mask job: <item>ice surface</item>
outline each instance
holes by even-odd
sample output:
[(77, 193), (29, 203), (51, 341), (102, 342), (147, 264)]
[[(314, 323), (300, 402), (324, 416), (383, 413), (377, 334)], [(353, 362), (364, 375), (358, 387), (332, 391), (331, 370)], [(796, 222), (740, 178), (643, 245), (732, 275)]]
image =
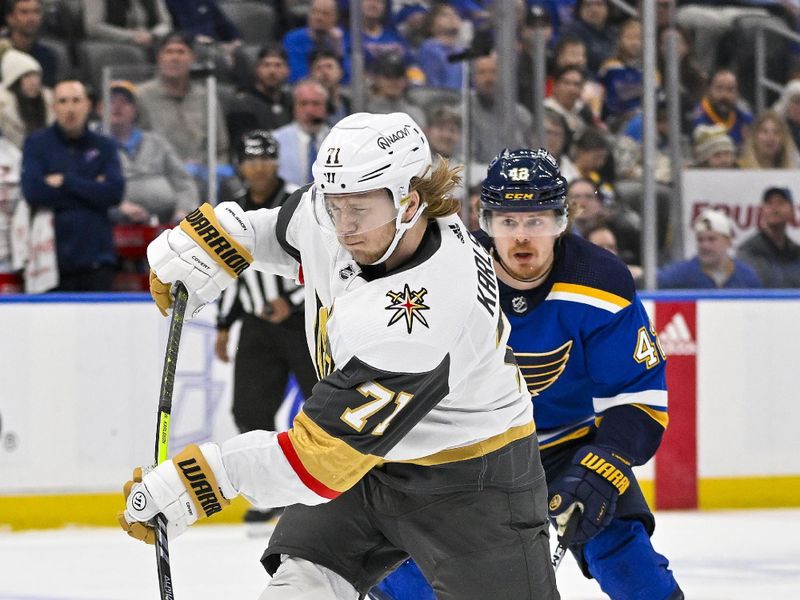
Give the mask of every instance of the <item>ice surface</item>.
[[(755, 510), (751, 511), (663, 512), (657, 514), (656, 548), (667, 556), (688, 600), (800, 600), (800, 510)], [(96, 528), (68, 528), (58, 530), (10, 533), (0, 531), (0, 600), (149, 600), (159, 598), (154, 550), (127, 537), (121, 530)], [(176, 600), (256, 600), (267, 583), (267, 576), (258, 561), (267, 541), (266, 537), (248, 537), (243, 526), (207, 526), (194, 528), (170, 545)], [(606, 598), (595, 582), (582, 578), (571, 556), (567, 554), (557, 576), (563, 600), (598, 600)]]

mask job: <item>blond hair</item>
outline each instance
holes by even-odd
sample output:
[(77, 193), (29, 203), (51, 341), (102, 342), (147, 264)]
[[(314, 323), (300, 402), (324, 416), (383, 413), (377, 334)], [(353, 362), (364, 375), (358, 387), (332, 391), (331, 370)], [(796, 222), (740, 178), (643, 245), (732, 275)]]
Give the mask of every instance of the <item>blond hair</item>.
[(437, 164), (433, 169), (429, 168), (421, 177), (414, 177), (411, 181), (411, 189), (418, 192), (422, 202), (426, 202), (427, 206), (424, 211), (424, 216), (430, 219), (447, 216), (458, 213), (460, 209), (460, 200), (452, 195), (452, 190), (461, 184), (461, 172), (464, 168), (460, 165), (451, 168), (449, 161), (439, 155)]
[[(796, 169), (800, 164), (800, 156), (788, 128), (783, 119), (779, 114), (771, 110), (765, 110), (753, 123), (750, 135), (746, 141), (738, 163), (741, 168), (752, 169), (767, 169), (771, 168), (784, 169)], [(756, 138), (758, 130), (766, 123), (771, 121), (778, 129), (781, 140), (781, 148), (771, 164), (764, 164), (759, 155)]]

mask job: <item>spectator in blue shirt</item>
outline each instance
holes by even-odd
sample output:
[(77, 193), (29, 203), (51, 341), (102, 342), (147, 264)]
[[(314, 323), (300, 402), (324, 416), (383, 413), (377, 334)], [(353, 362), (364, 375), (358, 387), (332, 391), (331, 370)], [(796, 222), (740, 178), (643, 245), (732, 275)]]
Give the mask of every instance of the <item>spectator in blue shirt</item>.
[(349, 58), (344, 51), (343, 30), (338, 24), (338, 8), (336, 0), (313, 0), (308, 11), (307, 26), (290, 31), (283, 37), (283, 44), (287, 54), (290, 71), (289, 82), (294, 83), (307, 77), (310, 73), (310, 57), (313, 52), (321, 50), (329, 50), (342, 57), (345, 74), (343, 82), (349, 81)]
[(218, 5), (216, 0), (165, 0), (174, 24), (174, 29), (185, 33), (198, 45), (218, 43), (229, 65), (234, 63), (233, 53), (242, 43), (242, 34), (235, 25)]
[(753, 118), (751, 114), (740, 107), (740, 102), (737, 76), (730, 68), (720, 68), (711, 75), (707, 92), (695, 110), (695, 116), (692, 124), (693, 129), (701, 125), (723, 125), (739, 150), (749, 135)]
[(618, 131), (636, 112), (640, 108), (642, 97), (642, 84), (643, 80), (642, 63), (641, 24), (638, 20), (629, 19), (620, 26), (616, 54), (604, 62), (600, 69), (599, 80), (606, 89), (606, 94), (603, 110), (603, 119), (610, 127), (612, 131)]
[(609, 24), (609, 0), (577, 0), (575, 7), (575, 18), (570, 25), (561, 30), (561, 34), (577, 37), (585, 43), (587, 50), (587, 66), (592, 76), (596, 76), (601, 64), (613, 54), (617, 37), (616, 27)]
[(90, 131), (86, 126), (91, 106), (83, 83), (73, 80), (60, 82), (54, 89), (54, 108), (56, 123), (29, 136), (24, 145), (22, 183), (23, 194), (33, 210), (48, 209), (53, 210), (57, 257), (60, 278), (59, 291), (110, 291), (116, 258), (108, 209), (118, 205), (123, 198), (124, 182), (115, 141), (110, 138)]
[(235, 25), (226, 15), (218, 5), (216, 0), (166, 0), (167, 7), (173, 20), (174, 29), (182, 31), (192, 36), (196, 42), (205, 43), (212, 41), (225, 42), (229, 43), (241, 40), (241, 33)]
[[(387, 0), (359, 0), (361, 4), (361, 17), (362, 47), (365, 69), (370, 70), (375, 59), (385, 54), (397, 54), (401, 56), (408, 62), (411, 58), (410, 51), (405, 41), (394, 29), (386, 26), (386, 18)], [(344, 47), (346, 52), (349, 56), (352, 43), (349, 29), (345, 33)]]
[(449, 63), (447, 59), (449, 55), (457, 53), (464, 49), (459, 45), (459, 35), (462, 25), (461, 19), (454, 8), (446, 4), (438, 4), (433, 7), (427, 17), (426, 28), (429, 38), (420, 45), (417, 56), (417, 61), (425, 75), (425, 83), (428, 87), (457, 89), (461, 88), (463, 66), (463, 62)]
[(662, 289), (696, 289), (761, 288), (761, 283), (754, 269), (747, 264), (731, 256), (732, 240), (734, 233), (733, 224), (725, 213), (712, 209), (706, 209), (698, 215), (693, 225), (697, 243), (697, 255), (691, 259), (670, 264), (659, 271), (657, 277), (658, 287)]

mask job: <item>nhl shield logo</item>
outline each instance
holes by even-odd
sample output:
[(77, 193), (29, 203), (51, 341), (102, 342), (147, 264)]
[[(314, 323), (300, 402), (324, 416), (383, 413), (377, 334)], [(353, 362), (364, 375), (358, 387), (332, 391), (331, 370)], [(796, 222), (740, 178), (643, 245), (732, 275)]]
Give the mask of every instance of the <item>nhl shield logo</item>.
[(385, 294), (390, 300), (390, 305), (385, 307), (385, 309), (394, 312), (386, 326), (390, 326), (404, 318), (408, 334), (412, 333), (412, 328), (415, 321), (420, 323), (427, 328), (429, 327), (426, 319), (422, 312), (431, 308), (424, 303), (424, 297), (428, 292), (424, 287), (417, 291), (412, 291), (406, 283), (402, 292), (389, 291)]
[(517, 296), (512, 299), (512, 308), (514, 312), (520, 314), (525, 312), (528, 307), (526, 298), (523, 296)]
[(352, 264), (350, 264), (339, 270), (338, 277), (343, 281), (345, 281), (349, 279), (355, 275), (355, 270)]

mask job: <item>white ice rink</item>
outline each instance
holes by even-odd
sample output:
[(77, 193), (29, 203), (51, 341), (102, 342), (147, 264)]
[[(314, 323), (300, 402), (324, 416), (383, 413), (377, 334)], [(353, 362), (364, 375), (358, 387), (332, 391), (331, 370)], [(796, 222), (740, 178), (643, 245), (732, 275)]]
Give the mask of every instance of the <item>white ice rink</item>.
[[(800, 600), (800, 510), (761, 510), (757, 511), (694, 512), (663, 512), (657, 514), (658, 528), (654, 537), (655, 546), (670, 558), (672, 567), (689, 600)], [(0, 600), (158, 600), (158, 592), (153, 549), (128, 538), (120, 530), (81, 528), (19, 533), (0, 532)], [(258, 561), (266, 541), (265, 537), (248, 537), (242, 526), (207, 526), (193, 529), (171, 544), (172, 566), (176, 600), (256, 600), (268, 580)], [(569, 554), (557, 574), (563, 600), (589, 600), (606, 598), (592, 581), (584, 580)]]

